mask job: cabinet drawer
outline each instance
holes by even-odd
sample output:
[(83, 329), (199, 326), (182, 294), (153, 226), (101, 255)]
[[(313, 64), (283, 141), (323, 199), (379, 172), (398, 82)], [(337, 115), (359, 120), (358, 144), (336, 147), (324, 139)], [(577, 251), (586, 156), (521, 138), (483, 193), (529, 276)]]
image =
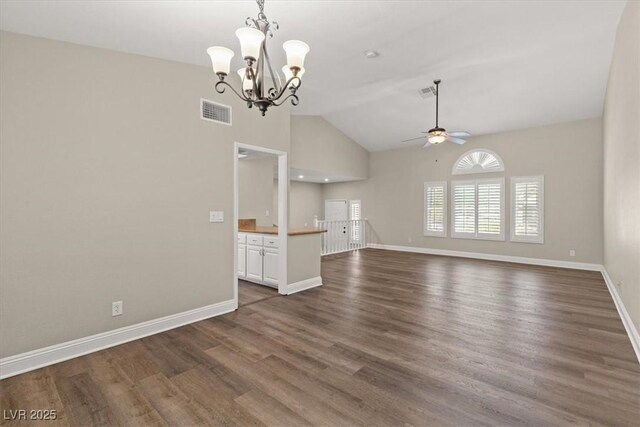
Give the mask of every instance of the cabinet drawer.
[(238, 243), (242, 244), (246, 244), (247, 242), (247, 235), (244, 233), (238, 233), (237, 237), (238, 241)]
[(265, 247), (278, 248), (278, 238), (276, 237), (265, 236), (264, 239), (264, 245)]
[(258, 235), (250, 234), (246, 236), (247, 244), (251, 245), (262, 246), (263, 244), (263, 235)]

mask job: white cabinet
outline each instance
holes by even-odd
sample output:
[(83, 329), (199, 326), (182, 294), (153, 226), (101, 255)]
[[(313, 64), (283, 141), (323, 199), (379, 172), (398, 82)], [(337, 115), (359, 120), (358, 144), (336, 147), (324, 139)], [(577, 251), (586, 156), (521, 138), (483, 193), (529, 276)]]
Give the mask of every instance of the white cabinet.
[(247, 248), (246, 244), (242, 244), (238, 243), (238, 277), (242, 279), (246, 279), (247, 267), (247, 256), (246, 254)]
[(278, 287), (278, 265), (279, 253), (277, 248), (263, 248), (263, 279), (264, 283), (272, 285)]
[(246, 276), (247, 280), (261, 282), (263, 279), (263, 249), (261, 246), (257, 246), (247, 245), (247, 272)]
[(238, 233), (238, 277), (245, 280), (277, 288), (278, 284), (279, 259), (278, 240), (277, 236), (269, 235), (263, 235), (252, 233), (244, 234)]

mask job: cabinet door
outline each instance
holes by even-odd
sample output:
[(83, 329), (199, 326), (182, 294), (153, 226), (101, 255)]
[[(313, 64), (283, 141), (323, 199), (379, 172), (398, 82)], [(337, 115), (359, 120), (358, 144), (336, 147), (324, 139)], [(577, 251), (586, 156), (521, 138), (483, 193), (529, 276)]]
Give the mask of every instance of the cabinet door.
[(246, 264), (246, 279), (253, 282), (262, 283), (263, 275), (263, 264), (262, 247), (256, 246), (247, 245)]
[(238, 278), (242, 279), (246, 278), (247, 270), (247, 245), (238, 245)]
[(278, 249), (270, 248), (264, 248), (264, 283), (272, 286), (277, 287), (278, 285), (278, 272), (279, 256)]

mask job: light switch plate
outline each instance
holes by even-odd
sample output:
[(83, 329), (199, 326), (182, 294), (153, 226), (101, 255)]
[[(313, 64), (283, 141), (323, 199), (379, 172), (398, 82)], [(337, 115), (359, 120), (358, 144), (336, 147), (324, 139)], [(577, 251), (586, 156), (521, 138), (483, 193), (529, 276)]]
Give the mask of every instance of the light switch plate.
[(224, 222), (224, 212), (222, 211), (209, 211), (209, 222), (212, 223), (217, 223)]

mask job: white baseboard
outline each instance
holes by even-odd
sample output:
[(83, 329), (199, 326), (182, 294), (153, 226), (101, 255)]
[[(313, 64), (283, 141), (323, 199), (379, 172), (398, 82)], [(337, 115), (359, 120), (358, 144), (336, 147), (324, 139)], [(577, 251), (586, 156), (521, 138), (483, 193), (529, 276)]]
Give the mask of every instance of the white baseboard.
[(321, 275), (316, 277), (312, 278), (290, 284), (287, 287), (287, 295), (324, 285), (323, 284)]
[(369, 244), (370, 248), (409, 252), (436, 255), (469, 258), (517, 263), (544, 266), (585, 270), (594, 271), (602, 271), (602, 265), (596, 264), (533, 258), (493, 254), (470, 252), (426, 248), (378, 244)]
[(639, 363), (640, 363), (640, 335), (633, 322), (623, 303), (616, 287), (604, 266), (601, 271), (607, 286), (615, 304), (617, 310), (622, 320), (622, 322), (629, 337)]
[(94, 352), (161, 332), (191, 323), (227, 313), (235, 310), (237, 306), (235, 299), (218, 303), (152, 320), (98, 334), (0, 359), (0, 379), (9, 377), (50, 365)]

